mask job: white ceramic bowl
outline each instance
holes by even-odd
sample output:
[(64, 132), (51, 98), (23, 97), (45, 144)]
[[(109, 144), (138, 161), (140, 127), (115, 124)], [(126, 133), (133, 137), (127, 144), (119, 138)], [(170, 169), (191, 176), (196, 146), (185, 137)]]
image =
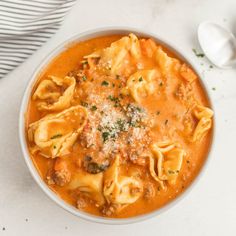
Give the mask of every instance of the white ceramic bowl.
[[(199, 178), (209, 159), (210, 152), (208, 155), (208, 157), (203, 166), (204, 167), (192, 183), (185, 191), (172, 201), (163, 207), (161, 208), (146, 214), (134, 217), (121, 219), (117, 219), (101, 217), (89, 214), (85, 212), (81, 211), (70, 205), (63, 200), (50, 189), (40, 176), (38, 172), (31, 159), (28, 149), (25, 134), (25, 115), (33, 86), (37, 79), (39, 74), (48, 64), (52, 59), (63, 51), (68, 44), (72, 42), (83, 41), (88, 39), (105, 35), (118, 34), (128, 34), (131, 32), (135, 33), (137, 36), (146, 37), (150, 37), (168, 48), (176, 54), (180, 58), (190, 64), (200, 78), (200, 74), (190, 59), (186, 58), (183, 53), (176, 49), (176, 46), (174, 46), (170, 43), (155, 34), (141, 30), (136, 29), (132, 28), (122, 27), (114, 27), (110, 28), (106, 28), (98, 29), (79, 34), (67, 40), (50, 53), (42, 62), (37, 68), (33, 74), (29, 83), (24, 93), (20, 110), (19, 121), (19, 134), (20, 142), (24, 158), (27, 165), (29, 169), (31, 174), (37, 183), (41, 188), (47, 195), (49, 197), (60, 206), (69, 212), (77, 216), (89, 221), (106, 224), (127, 224), (142, 221), (152, 217), (157, 216), (171, 207), (182, 199), (192, 188)], [(207, 93), (208, 90), (201, 80), (203, 87)], [(212, 107), (211, 101), (209, 97), (208, 98)], [(214, 137), (214, 129), (213, 131), (213, 139)], [(214, 143), (212, 139), (212, 145)], [(210, 150), (213, 148), (211, 146)], [(214, 124), (215, 127), (215, 121)]]

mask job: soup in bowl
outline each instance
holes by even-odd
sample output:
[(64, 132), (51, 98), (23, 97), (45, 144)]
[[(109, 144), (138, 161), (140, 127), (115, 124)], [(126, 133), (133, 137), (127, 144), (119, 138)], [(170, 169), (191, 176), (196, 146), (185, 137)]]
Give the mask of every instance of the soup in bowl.
[(107, 223), (127, 223), (146, 218), (159, 212), (180, 196), (192, 184), (206, 160), (211, 145), (213, 133), (213, 113), (209, 99), (197, 73), (184, 57), (155, 37), (130, 30), (117, 30), (88, 34), (61, 47), (45, 61), (43, 65), (36, 71), (23, 99), (20, 117), (20, 139), (26, 161), (35, 179), (47, 194), (60, 205), (74, 214), (93, 221)]

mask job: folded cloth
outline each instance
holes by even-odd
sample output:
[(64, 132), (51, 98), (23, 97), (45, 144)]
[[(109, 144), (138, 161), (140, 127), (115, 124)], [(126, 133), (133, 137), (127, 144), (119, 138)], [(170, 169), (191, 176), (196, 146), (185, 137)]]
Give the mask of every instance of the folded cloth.
[(2, 78), (19, 65), (26, 59), (45, 42), (51, 37), (60, 26), (66, 14), (75, 2), (77, 0), (0, 0), (0, 78)]

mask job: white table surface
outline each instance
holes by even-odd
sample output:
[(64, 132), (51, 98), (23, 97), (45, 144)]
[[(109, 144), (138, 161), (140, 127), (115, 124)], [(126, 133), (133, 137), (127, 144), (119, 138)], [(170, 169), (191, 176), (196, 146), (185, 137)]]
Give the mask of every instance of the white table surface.
[[(118, 236), (137, 235), (176, 235), (187, 236), (194, 235), (198, 236), (207, 235), (236, 235), (236, 120), (236, 69), (230, 70), (209, 69), (209, 62), (205, 59), (198, 58), (192, 53), (192, 48), (199, 49), (196, 38), (197, 25), (202, 21), (209, 20), (214, 21), (236, 31), (236, 0), (109, 0), (79, 0), (65, 20), (60, 30), (38, 51), (28, 60), (7, 77), (0, 81), (0, 235), (40, 236), (45, 235), (94, 235), (98, 236), (111, 235)], [(77, 33), (103, 26), (132, 26), (142, 29), (147, 29), (162, 36), (170, 41), (191, 58), (203, 74), (203, 79), (208, 87), (215, 106), (216, 120), (216, 138), (215, 149), (212, 154), (209, 164), (201, 179), (190, 193), (180, 202), (170, 210), (155, 218), (136, 224), (120, 226), (113, 226), (91, 223), (75, 217), (59, 207), (46, 196), (33, 180), (23, 160), (18, 139), (18, 117), (21, 100), (25, 87), (30, 79), (32, 73), (44, 57), (56, 46), (66, 39)]]

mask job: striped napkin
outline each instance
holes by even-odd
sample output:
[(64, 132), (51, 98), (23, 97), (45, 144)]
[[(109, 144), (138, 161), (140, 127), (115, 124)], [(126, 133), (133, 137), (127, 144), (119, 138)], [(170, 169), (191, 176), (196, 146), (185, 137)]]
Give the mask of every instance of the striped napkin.
[(35, 51), (53, 35), (60, 26), (66, 14), (75, 2), (77, 0), (0, 0), (0, 78), (2, 78), (28, 58)]

